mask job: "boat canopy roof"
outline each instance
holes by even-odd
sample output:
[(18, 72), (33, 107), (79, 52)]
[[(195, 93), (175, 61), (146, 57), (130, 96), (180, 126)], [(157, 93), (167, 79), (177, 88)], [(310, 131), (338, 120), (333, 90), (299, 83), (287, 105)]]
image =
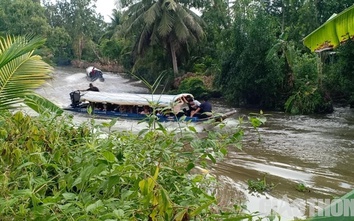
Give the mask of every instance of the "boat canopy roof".
[(173, 106), (174, 103), (178, 101), (180, 97), (189, 95), (192, 97), (194, 96), (192, 94), (186, 93), (176, 95), (158, 94), (146, 94), (124, 93), (118, 93), (98, 92), (88, 91), (81, 94), (80, 101), (83, 102), (87, 101), (97, 103), (108, 103), (120, 105), (132, 105), (145, 106), (143, 105), (151, 106), (151, 103), (157, 104), (158, 106), (163, 107)]

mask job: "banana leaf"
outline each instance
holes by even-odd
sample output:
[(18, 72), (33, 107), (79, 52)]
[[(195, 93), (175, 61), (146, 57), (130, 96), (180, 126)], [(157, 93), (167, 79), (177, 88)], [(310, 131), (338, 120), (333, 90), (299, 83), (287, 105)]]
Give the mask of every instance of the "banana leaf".
[(336, 15), (332, 15), (330, 19), (328, 20), (318, 28), (303, 39), (303, 44), (307, 47), (313, 52), (321, 52), (321, 51), (333, 49), (349, 39), (353, 38), (354, 34), (354, 5)]

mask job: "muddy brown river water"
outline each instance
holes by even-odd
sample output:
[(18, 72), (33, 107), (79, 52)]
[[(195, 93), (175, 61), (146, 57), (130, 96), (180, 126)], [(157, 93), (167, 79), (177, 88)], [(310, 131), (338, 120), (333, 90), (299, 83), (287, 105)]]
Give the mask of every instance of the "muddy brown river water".
[[(251, 130), (246, 132), (242, 150), (231, 150), (226, 158), (221, 162), (213, 166), (211, 173), (218, 177), (222, 186), (217, 193), (221, 196), (221, 203), (226, 205), (234, 203), (242, 204), (251, 212), (258, 212), (263, 216), (270, 214), (271, 210), (275, 211), (281, 216), (281, 220), (293, 220), (297, 218), (306, 218), (309, 214), (309, 203), (318, 202), (325, 199), (332, 199), (343, 195), (354, 188), (354, 110), (344, 107), (335, 109), (334, 113), (326, 115), (297, 116), (289, 115), (279, 112), (265, 112), (268, 114), (266, 124), (260, 128), (261, 139), (259, 142), (257, 133)], [(66, 68), (56, 68), (54, 79), (37, 91), (61, 107), (67, 106), (70, 102), (69, 93), (74, 90), (87, 88), (89, 83), (86, 79), (84, 69)], [(111, 92), (148, 92), (145, 88), (119, 75), (111, 73), (104, 73), (105, 82), (96, 81), (92, 83), (102, 91)], [(248, 180), (263, 179), (264, 176), (267, 183), (273, 183), (275, 186), (272, 191), (264, 194), (255, 194), (248, 191)], [(124, 130), (141, 130), (144, 126), (128, 120), (120, 120), (114, 128)], [(255, 110), (238, 109), (238, 114), (232, 119), (227, 119), (229, 124), (236, 124), (238, 116), (245, 116), (249, 113), (259, 111)], [(219, 102), (214, 102), (214, 109), (218, 111), (232, 109)], [(299, 192), (296, 188), (300, 183), (309, 188), (309, 192)], [(79, 122), (87, 120), (84, 115), (78, 115), (74, 118)]]

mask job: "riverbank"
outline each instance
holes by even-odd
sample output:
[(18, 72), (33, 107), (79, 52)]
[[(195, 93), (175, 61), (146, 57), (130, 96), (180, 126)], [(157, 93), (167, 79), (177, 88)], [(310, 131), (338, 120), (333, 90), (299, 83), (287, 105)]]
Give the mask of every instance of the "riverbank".
[[(351, 171), (354, 145), (354, 110), (347, 107), (335, 108), (333, 114), (321, 115), (292, 115), (274, 111), (263, 111), (267, 118), (266, 124), (259, 129), (261, 141), (258, 140), (258, 133), (254, 131), (245, 133), (242, 150), (231, 149), (225, 159), (212, 167), (209, 171), (215, 175), (222, 185), (218, 192), (221, 204), (228, 206), (235, 201), (239, 204), (246, 206), (249, 211), (254, 212), (259, 211), (263, 214), (269, 214), (272, 208), (279, 206), (276, 210), (281, 216), (283, 221), (295, 220), (294, 217), (306, 219), (307, 212), (303, 203), (307, 202), (311, 199), (330, 199), (341, 196), (354, 188), (353, 172)], [(61, 106), (67, 105), (70, 101), (69, 94), (72, 90), (87, 87), (88, 83), (83, 69), (67, 67), (55, 69), (55, 79), (47, 86), (38, 90), (40, 94)], [(95, 85), (108, 92), (146, 93), (146, 88), (140, 87), (134, 82), (125, 78), (120, 74), (105, 73), (106, 82), (96, 81)], [(265, 195), (249, 193), (248, 186), (248, 180), (262, 179), (266, 173), (266, 183), (272, 183), (277, 186)], [(139, 131), (145, 129), (147, 125), (132, 121), (118, 120), (111, 130), (124, 131), (130, 130)], [(227, 120), (226, 128), (236, 127), (239, 117), (246, 117), (253, 113), (258, 113), (260, 109), (252, 109), (240, 108), (237, 115)], [(224, 112), (232, 109), (225, 103), (223, 99), (211, 100), (215, 112)], [(311, 192), (301, 192), (295, 188), (302, 184), (309, 188)], [(84, 122), (88, 120), (85, 116), (75, 115), (75, 121)], [(198, 132), (203, 131), (202, 125), (195, 125)], [(99, 119), (94, 119), (101, 124), (108, 121)]]
[[(213, 77), (212, 75), (208, 76), (200, 75), (196, 73), (187, 72), (184, 75), (174, 78), (173, 82), (171, 86), (170, 90), (175, 93), (182, 93), (179, 91), (180, 87), (185, 88), (190, 88), (193, 90), (189, 92), (192, 92), (197, 98), (202, 99), (201, 95), (206, 95), (211, 98), (221, 98), (221, 92), (213, 88), (214, 75)], [(132, 77), (127, 74), (123, 74), (127, 72), (122, 65), (117, 64), (113, 62), (109, 62), (104, 64), (99, 62), (89, 62), (81, 60), (72, 60), (71, 63), (71, 67), (76, 68), (85, 69), (88, 67), (93, 66), (105, 72), (118, 73), (127, 78), (130, 79)], [(198, 88), (194, 88), (195, 84), (198, 84), (198, 81), (200, 81), (202, 85), (201, 84)], [(142, 86), (139, 81), (137, 86)], [(182, 87), (181, 84), (185, 84)]]

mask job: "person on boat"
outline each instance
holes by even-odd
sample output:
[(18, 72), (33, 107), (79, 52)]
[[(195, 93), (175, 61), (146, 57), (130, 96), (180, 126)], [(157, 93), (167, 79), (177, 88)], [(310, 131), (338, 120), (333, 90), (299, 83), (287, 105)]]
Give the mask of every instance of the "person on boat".
[(200, 113), (199, 118), (204, 118), (211, 117), (212, 115), (212, 106), (210, 102), (209, 104), (208, 97), (206, 96), (204, 96), (203, 101), (203, 103), (196, 109), (194, 114), (196, 114)]
[(146, 115), (150, 114), (150, 107), (148, 106), (144, 106), (143, 110), (139, 113), (142, 114), (146, 114)]
[(92, 82), (97, 80), (98, 79), (102, 82), (104, 81), (103, 74), (101, 70), (94, 67), (88, 67), (86, 70), (87, 75), (87, 79)]
[(99, 89), (91, 83), (89, 84), (89, 88), (83, 91), (94, 91), (99, 92)]
[(101, 70), (98, 69), (94, 67), (92, 67), (92, 69), (89, 74), (89, 77), (92, 78), (97, 78), (102, 77), (102, 73)]
[(184, 112), (182, 109), (182, 106), (187, 102), (183, 100), (186, 98), (183, 97), (178, 98), (175, 102), (174, 102), (172, 110), (173, 113), (171, 113), (177, 117), (181, 117), (186, 114)]
[(199, 101), (188, 95), (187, 94), (186, 98), (185, 98), (189, 108), (190, 109), (186, 111), (186, 115), (191, 117), (195, 117), (193, 116), (197, 113), (196, 111), (199, 107), (202, 104)]

